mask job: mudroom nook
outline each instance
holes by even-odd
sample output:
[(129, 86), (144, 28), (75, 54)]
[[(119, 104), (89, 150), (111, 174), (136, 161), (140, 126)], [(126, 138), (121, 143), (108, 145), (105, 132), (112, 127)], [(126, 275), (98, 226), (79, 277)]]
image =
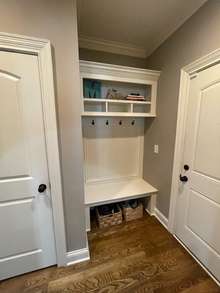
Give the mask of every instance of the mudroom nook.
[(7, 293), (105, 293), (220, 293), (220, 238), (219, 234), (220, 210), (220, 0), (195, 0), (191, 1), (165, 0), (2, 0), (0, 4), (0, 293)]
[(149, 211), (154, 209), (157, 193), (157, 189), (146, 181), (143, 177), (144, 133), (144, 119), (153, 119), (156, 115), (156, 106), (157, 84), (161, 72), (157, 71), (85, 61), (80, 60), (81, 92), (83, 106), (82, 121), (82, 125), (84, 157), (85, 194), (86, 228), (88, 232), (90, 229), (90, 209), (102, 205), (123, 202), (132, 199), (145, 198), (149, 198), (146, 205)]

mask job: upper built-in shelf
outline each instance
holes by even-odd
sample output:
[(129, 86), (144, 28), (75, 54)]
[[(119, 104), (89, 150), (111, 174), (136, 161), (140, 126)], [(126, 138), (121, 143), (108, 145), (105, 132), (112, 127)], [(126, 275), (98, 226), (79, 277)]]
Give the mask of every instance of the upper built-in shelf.
[[(156, 117), (156, 100), (157, 84), (160, 73), (159, 71), (155, 71), (122, 66), (91, 62), (87, 61), (80, 61), (81, 85), (83, 101), (83, 111), (82, 116), (92, 116), (143, 117)], [(132, 93), (135, 93), (144, 97), (144, 101), (128, 100), (125, 98)]]
[[(134, 117), (145, 117), (156, 116), (149, 113), (146, 113), (143, 111), (146, 107), (151, 105), (151, 101), (138, 101), (122, 100), (106, 99), (102, 99), (84, 98), (84, 109), (88, 110), (86, 111), (81, 115), (86, 116), (102, 116), (129, 117), (133, 116)], [(138, 108), (139, 105), (140, 107), (139, 112), (133, 112), (135, 111), (133, 110)], [(115, 104), (118, 106), (114, 107), (111, 106)], [(95, 109), (95, 111), (90, 110), (90, 111), (87, 109)], [(124, 110), (124, 112), (120, 112), (120, 110)], [(121, 103), (122, 107), (119, 107)]]
[(134, 179), (129, 179), (114, 181), (107, 182), (87, 183), (85, 186), (85, 204), (90, 207), (99, 205), (128, 200), (130, 199), (150, 196), (158, 191), (158, 190), (151, 185), (142, 178), (138, 178)]

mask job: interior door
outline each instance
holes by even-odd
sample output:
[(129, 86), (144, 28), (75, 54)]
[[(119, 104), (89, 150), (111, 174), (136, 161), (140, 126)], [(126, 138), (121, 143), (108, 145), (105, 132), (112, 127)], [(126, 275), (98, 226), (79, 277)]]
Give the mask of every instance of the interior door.
[(41, 95), (41, 91), (37, 56), (12, 52), (8, 52), (0, 51), (0, 280), (13, 276), (45, 267), (56, 263), (55, 247), (52, 216), (51, 201), (51, 197), (48, 178), (48, 173), (46, 153)]
[(220, 188), (220, 65), (216, 65), (200, 72), (191, 79), (190, 85), (187, 123), (186, 128), (184, 150), (182, 165), (183, 166), (180, 181), (178, 205), (176, 216), (177, 221), (175, 229), (176, 234), (193, 253), (208, 269), (219, 281), (220, 279)]

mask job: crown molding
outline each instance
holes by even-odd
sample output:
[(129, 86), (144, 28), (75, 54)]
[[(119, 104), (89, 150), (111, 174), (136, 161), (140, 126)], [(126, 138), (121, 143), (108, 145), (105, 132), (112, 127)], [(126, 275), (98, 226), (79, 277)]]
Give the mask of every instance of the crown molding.
[(100, 74), (105, 75), (100, 79), (102, 79), (106, 76), (117, 76), (117, 80), (120, 81), (131, 79), (138, 81), (138, 83), (142, 83), (145, 84), (146, 80), (151, 81), (157, 81), (159, 77), (161, 72), (160, 71), (138, 68), (123, 66), (104, 63), (95, 62), (91, 61), (80, 60), (80, 69), (81, 75), (88, 78), (88, 76), (96, 74), (98, 71), (99, 75), (98, 78), (100, 78)]
[(105, 52), (122, 55), (130, 56), (140, 58), (146, 58), (147, 56), (146, 49), (140, 47), (136, 47), (132, 45), (125, 43), (118, 42), (105, 40), (101, 39), (97, 39), (81, 35), (80, 34), (79, 39), (79, 47), (81, 48)]

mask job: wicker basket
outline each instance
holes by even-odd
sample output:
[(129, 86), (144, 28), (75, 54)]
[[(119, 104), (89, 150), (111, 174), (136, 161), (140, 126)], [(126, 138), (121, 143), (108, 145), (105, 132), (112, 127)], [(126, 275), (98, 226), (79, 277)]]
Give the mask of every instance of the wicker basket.
[(124, 219), (127, 222), (133, 220), (138, 219), (143, 217), (143, 205), (140, 201), (137, 207), (133, 209), (134, 208), (122, 206), (122, 211)]
[(96, 208), (96, 212), (97, 220), (99, 228), (105, 228), (110, 226), (117, 225), (122, 223), (122, 213), (121, 209), (119, 205), (117, 205), (118, 210), (119, 211), (108, 215), (100, 215), (98, 208)]

